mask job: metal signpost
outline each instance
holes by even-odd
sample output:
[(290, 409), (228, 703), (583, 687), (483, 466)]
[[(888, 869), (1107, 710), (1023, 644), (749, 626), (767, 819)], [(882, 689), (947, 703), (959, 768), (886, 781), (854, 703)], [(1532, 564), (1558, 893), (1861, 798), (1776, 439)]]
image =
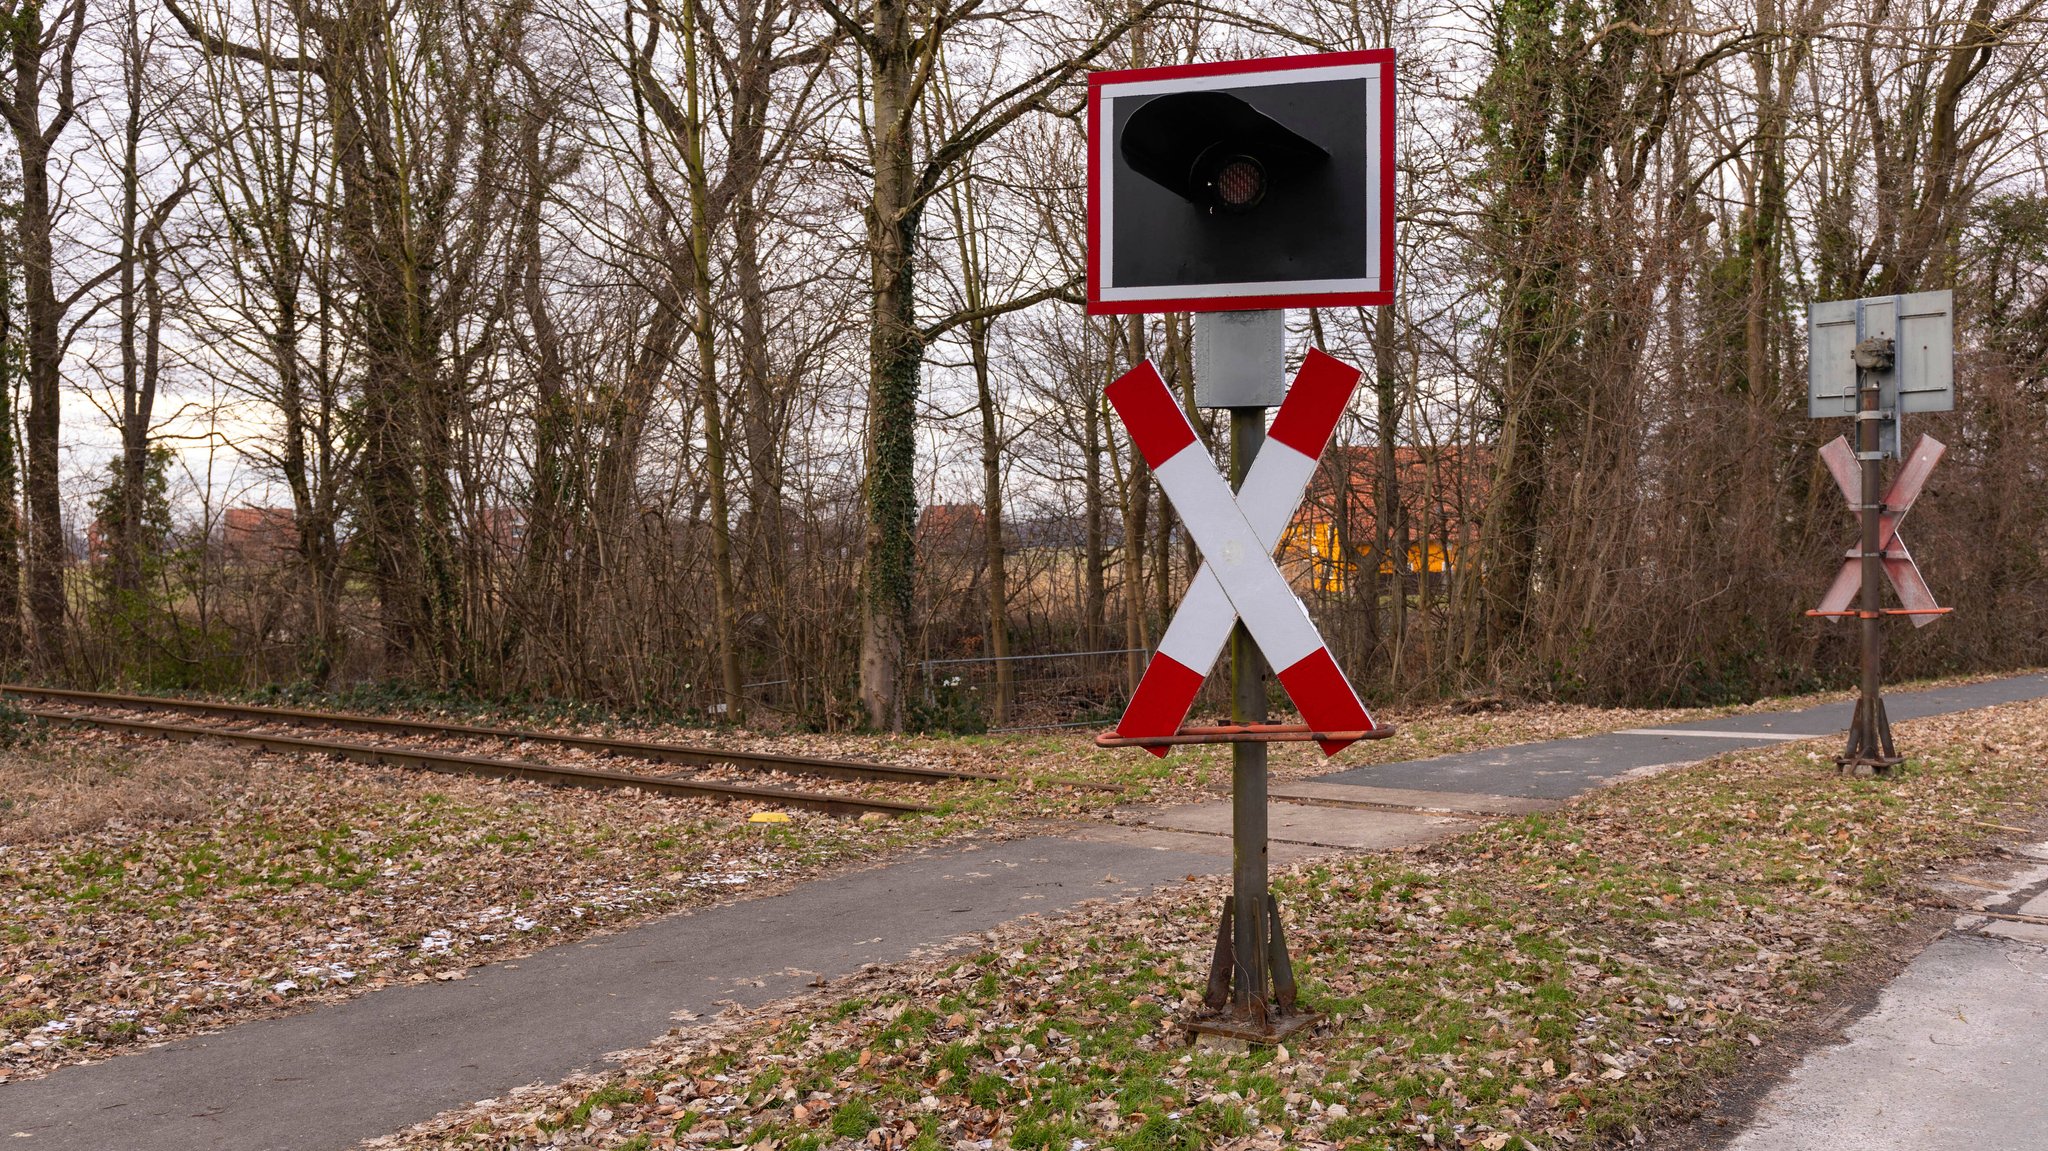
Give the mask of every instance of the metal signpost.
[[(1860, 537), (1818, 608), (1806, 614), (1834, 620), (1853, 615), (1860, 620), (1862, 645), (1861, 690), (1844, 752), (1835, 759), (1845, 775), (1888, 775), (1905, 759), (1896, 752), (1881, 694), (1881, 620), (1888, 615), (1906, 616), (1922, 627), (1950, 610), (1937, 606), (1898, 530), (1946, 447), (1930, 436), (1921, 436), (1888, 488), (1880, 495), (1882, 460), (1901, 457), (1903, 413), (1953, 409), (1953, 294), (1945, 291), (1812, 304), (1809, 313), (1809, 415), (1814, 418), (1851, 416), (1856, 422), (1855, 448), (1842, 436), (1822, 448), (1821, 456), (1860, 523)], [(1888, 579), (1903, 606), (1882, 608), (1881, 584)]]
[[(1268, 875), (1267, 742), (1315, 741), (1330, 755), (1353, 741), (1391, 735), (1365, 709), (1272, 557), (1359, 378), (1358, 370), (1312, 350), (1289, 388), (1284, 382), (1285, 307), (1391, 302), (1392, 52), (1373, 51), (1100, 73), (1090, 77), (1089, 312), (1196, 311), (1196, 403), (1230, 412), (1228, 482), (1203, 449), (1185, 410), (1148, 361), (1110, 386), (1107, 395), (1204, 558), (1114, 732), (1097, 737), (1102, 746), (1143, 748), (1161, 756), (1174, 744), (1232, 744), (1233, 888), (1223, 907), (1204, 1005), (1190, 1031), (1258, 1042), (1278, 1042), (1317, 1018), (1297, 1006), (1291, 961)], [(1232, 724), (1187, 728), (1186, 715), (1227, 642), (1231, 654)], [(1299, 725), (1267, 723), (1266, 678), (1271, 667), (1304, 719)]]

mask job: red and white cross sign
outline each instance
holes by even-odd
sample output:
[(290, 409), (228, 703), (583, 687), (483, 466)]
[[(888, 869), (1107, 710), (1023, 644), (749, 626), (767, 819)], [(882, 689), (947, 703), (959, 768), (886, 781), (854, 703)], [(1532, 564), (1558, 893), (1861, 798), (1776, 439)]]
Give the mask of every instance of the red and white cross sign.
[[(1939, 616), (1936, 602), (1897, 529), (1923, 489), (1927, 479), (1945, 451), (1944, 443), (1922, 434), (1883, 498), (1879, 521), (1881, 564), (1891, 585), (1916, 627), (1931, 623)], [(1853, 517), (1857, 513), (1861, 483), (1858, 458), (1846, 437), (1838, 437), (1820, 449), (1821, 456), (1848, 503)], [(1835, 619), (1848, 613), (1861, 588), (1861, 541), (1846, 552), (1845, 562), (1816, 612)]]
[[(1307, 724), (1318, 732), (1365, 732), (1376, 727), (1271, 555), (1293, 516), (1322, 451), (1359, 378), (1359, 371), (1318, 351), (1311, 351), (1292, 385), (1239, 492), (1234, 493), (1200, 444), (1183, 409), (1149, 360), (1122, 376), (1105, 392), (1205, 558), (1116, 729), (1124, 737), (1169, 736), (1179, 728), (1237, 621), (1242, 619)], [(1318, 741), (1332, 755), (1351, 740)]]

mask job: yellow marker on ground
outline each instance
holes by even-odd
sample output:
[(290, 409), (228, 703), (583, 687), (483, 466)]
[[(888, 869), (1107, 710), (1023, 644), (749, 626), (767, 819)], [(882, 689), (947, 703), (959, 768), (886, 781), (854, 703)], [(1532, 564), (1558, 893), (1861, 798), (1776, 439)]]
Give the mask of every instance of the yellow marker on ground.
[(748, 819), (749, 823), (785, 823), (790, 822), (791, 818), (786, 812), (757, 812), (750, 815)]

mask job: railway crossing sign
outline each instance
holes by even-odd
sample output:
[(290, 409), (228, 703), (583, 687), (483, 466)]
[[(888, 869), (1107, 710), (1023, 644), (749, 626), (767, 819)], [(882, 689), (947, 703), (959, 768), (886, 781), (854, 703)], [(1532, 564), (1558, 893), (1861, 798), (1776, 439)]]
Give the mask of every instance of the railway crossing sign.
[[(1393, 734), (1371, 718), (1273, 558), (1360, 372), (1313, 350), (1282, 400), (1286, 307), (1391, 304), (1394, 237), (1394, 52), (1376, 50), (1096, 73), (1090, 77), (1088, 103), (1088, 312), (1098, 314), (1197, 312), (1195, 403), (1229, 410), (1230, 478), (1219, 472), (1178, 401), (1148, 360), (1108, 387), (1108, 397), (1204, 558), (1114, 732), (1097, 734), (1098, 747), (1139, 746), (1161, 756), (1173, 744), (1231, 742), (1232, 893), (1224, 900), (1203, 1008), (1186, 1023), (1190, 1031), (1271, 1044), (1314, 1024), (1316, 1013), (1299, 1009), (1278, 902), (1268, 883), (1268, 741), (1315, 740), (1330, 755), (1354, 741)], [(1231, 725), (1181, 726), (1226, 643), (1230, 649)], [(1268, 663), (1302, 715), (1302, 724), (1267, 724)]]
[(1393, 51), (1373, 50), (1091, 73), (1088, 100), (1088, 312), (1095, 314), (1165, 311), (1223, 311), (1390, 303), (1393, 295)]
[[(1324, 736), (1316, 741), (1331, 755), (1376, 727), (1273, 558), (1273, 550), (1296, 511), (1322, 451), (1360, 377), (1359, 371), (1321, 352), (1310, 351), (1239, 491), (1234, 494), (1201, 445), (1182, 407), (1150, 362), (1142, 363), (1109, 386), (1106, 393), (1205, 558), (1115, 731), (1124, 738), (1174, 735), (1237, 622), (1243, 621), (1310, 729)], [(1147, 748), (1163, 756), (1164, 745)]]
[[(1879, 515), (1881, 568), (1916, 628), (1935, 622), (1941, 613), (1898, 528), (1916, 501), (1933, 469), (1947, 449), (1943, 443), (1923, 434), (1884, 494)], [(1815, 613), (1833, 620), (1857, 613), (1850, 610), (1861, 588), (1861, 544), (1848, 549), (1844, 563)], [(1846, 437), (1838, 437), (1822, 448), (1820, 454), (1854, 515), (1858, 514), (1861, 477), (1857, 458)]]
[[(1905, 615), (1920, 627), (1949, 610), (1937, 606), (1897, 529), (1946, 448), (1938, 441), (1923, 435), (1881, 496), (1882, 461), (1901, 456), (1903, 413), (1951, 410), (1954, 406), (1952, 293), (1945, 291), (1812, 303), (1809, 308), (1809, 416), (1853, 418), (1855, 443), (1838, 436), (1820, 452), (1859, 523), (1859, 538), (1813, 616), (1859, 619), (1861, 638), (1861, 687), (1845, 750), (1835, 759), (1842, 772), (1857, 775), (1888, 774), (1905, 761), (1895, 748), (1882, 696), (1882, 637), (1879, 625), (1886, 616)], [(1882, 608), (1882, 583), (1889, 581), (1904, 606), (1895, 610)]]

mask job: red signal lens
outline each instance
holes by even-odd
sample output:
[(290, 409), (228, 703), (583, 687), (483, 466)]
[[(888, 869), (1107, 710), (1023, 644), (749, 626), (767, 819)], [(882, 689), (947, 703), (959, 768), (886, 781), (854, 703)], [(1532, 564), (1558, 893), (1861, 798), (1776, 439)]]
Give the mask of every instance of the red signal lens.
[(1236, 157), (1227, 162), (1216, 175), (1214, 185), (1220, 205), (1230, 209), (1243, 210), (1254, 206), (1263, 198), (1266, 182), (1264, 169), (1256, 161), (1248, 157)]

